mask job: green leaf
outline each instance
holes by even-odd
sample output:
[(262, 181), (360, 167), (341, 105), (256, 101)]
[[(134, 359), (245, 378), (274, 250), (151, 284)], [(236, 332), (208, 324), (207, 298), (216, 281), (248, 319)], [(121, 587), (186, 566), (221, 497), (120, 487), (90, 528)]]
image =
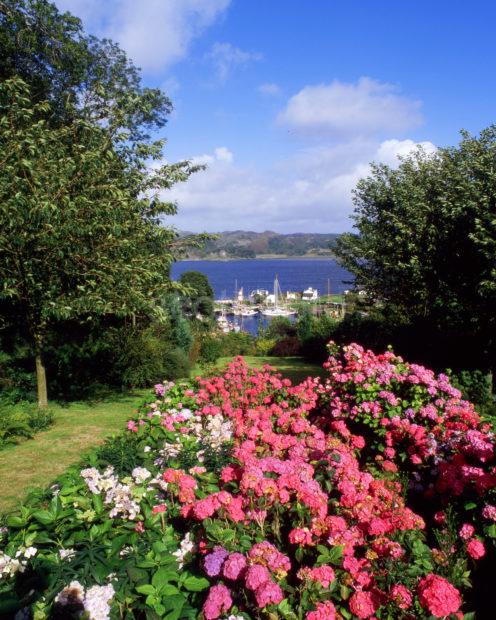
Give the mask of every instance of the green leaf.
[(21, 528), (25, 526), (27, 522), (26, 519), (16, 516), (11, 516), (7, 518), (6, 522), (8, 527), (13, 528)]
[(178, 581), (178, 576), (177, 572), (169, 569), (165, 567), (162, 567), (154, 574), (152, 580), (152, 584), (158, 587), (158, 586), (162, 585), (171, 581)]
[(42, 524), (45, 525), (51, 524), (54, 520), (54, 515), (50, 512), (46, 510), (40, 510), (33, 513), (33, 518), (35, 519)]
[(190, 576), (185, 579), (183, 583), (184, 587), (188, 590), (194, 592), (202, 591), (209, 587), (210, 583), (207, 579), (202, 577)]
[(148, 595), (152, 595), (156, 593), (156, 589), (153, 585), (149, 584), (145, 584), (136, 587), (136, 591), (142, 594)]

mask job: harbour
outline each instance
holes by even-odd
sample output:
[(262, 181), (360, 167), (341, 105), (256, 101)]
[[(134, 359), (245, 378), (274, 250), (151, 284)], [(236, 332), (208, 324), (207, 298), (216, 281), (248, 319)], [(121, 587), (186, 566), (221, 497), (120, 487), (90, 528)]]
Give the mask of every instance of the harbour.
[(344, 313), (344, 293), (352, 287), (352, 276), (333, 259), (320, 259), (253, 259), (230, 261), (216, 261), (208, 260), (180, 261), (173, 266), (172, 275), (175, 280), (186, 271), (199, 271), (207, 276), (214, 291), (216, 316), (219, 329), (225, 332), (234, 331), (245, 331), (254, 335), (264, 328), (276, 317), (284, 317), (291, 321), (295, 321), (302, 308), (308, 308), (314, 314), (325, 313), (336, 319)]

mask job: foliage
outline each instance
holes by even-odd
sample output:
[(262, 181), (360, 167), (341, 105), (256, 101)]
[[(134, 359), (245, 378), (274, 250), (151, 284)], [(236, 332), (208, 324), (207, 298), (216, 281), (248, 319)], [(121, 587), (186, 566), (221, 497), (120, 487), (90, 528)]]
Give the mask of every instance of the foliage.
[(206, 319), (212, 319), (214, 315), (214, 292), (206, 275), (197, 271), (186, 271), (180, 275), (179, 281), (185, 289), (183, 296), (183, 308), (188, 315), (194, 318), (198, 317)]
[[(378, 357), (354, 345), (342, 353), (335, 350), (327, 365), (330, 375), (325, 385), (312, 378), (295, 387), (268, 368), (250, 371), (240, 358), (232, 363), (223, 375), (199, 380), (194, 384), (156, 384), (156, 400), (145, 407), (137, 418), (128, 422), (127, 435), (90, 456), (85, 468), (72, 468), (46, 493), (7, 518), (2, 560), (1, 607), (4, 615), (28, 606), (39, 620), (57, 613), (68, 616), (70, 603), (90, 617), (99, 601), (100, 618), (215, 618), (223, 617), (319, 620), (323, 618), (458, 618), (472, 563), (485, 553), (478, 521), (481, 507), (488, 537), (496, 514), (481, 498), (474, 500), (474, 515), (460, 527), (456, 493), (447, 486), (443, 493), (456, 504), (430, 521), (431, 507), (424, 501), (412, 509), (410, 492), (403, 486), (432, 471), (431, 454), (425, 453), (420, 464), (396, 441), (398, 473), (376, 448), (383, 434), (365, 406), (370, 398), (393, 425), (412, 409), (418, 413), (418, 430), (444, 432), (447, 452), (438, 443), (438, 467), (454, 465), (461, 458), (479, 459), (479, 466), (490, 468), (494, 458), (494, 440), (481, 429), (480, 443), (459, 436), (452, 424), (457, 416), (474, 431), (481, 423), (469, 403), (458, 403), (458, 392), (442, 377), (398, 359), (391, 353)], [(439, 421), (424, 414), (429, 406), (439, 409)], [(496, 480), (485, 478), (486, 493), (492, 493)], [(411, 435), (416, 455), (420, 447), (417, 436)], [(356, 435), (359, 426), (369, 435)], [(391, 401), (401, 391), (399, 404)]]
[(48, 409), (40, 409), (32, 403), (26, 402), (19, 402), (15, 404), (7, 403), (0, 404), (0, 450), (8, 445), (17, 443), (19, 439), (27, 439), (33, 437), (34, 433), (38, 432), (47, 428), (54, 422), (54, 416), (52, 411)]
[(476, 343), (482, 358), (481, 368), (491, 369), (495, 356), (496, 317), (492, 310), (496, 303), (496, 221), (495, 217), (496, 173), (494, 167), (496, 151), (496, 126), (491, 126), (475, 137), (463, 131), (460, 144), (456, 147), (438, 149), (435, 155), (428, 155), (420, 151), (404, 158), (397, 170), (382, 164), (373, 165), (371, 176), (360, 181), (355, 192), (355, 222), (357, 234), (346, 234), (338, 241), (337, 253), (345, 267), (353, 273), (357, 284), (390, 310), (396, 318), (405, 317), (411, 322), (423, 320), (444, 332), (459, 335)]
[(277, 341), (278, 340), (274, 338), (270, 338), (259, 335), (256, 339), (256, 351), (257, 355), (264, 356), (270, 355), (270, 354), (274, 347)]
[(289, 318), (285, 317), (274, 317), (270, 322), (264, 331), (263, 336), (269, 338), (273, 338), (277, 339), (283, 337), (289, 336), (292, 337), (296, 335), (296, 328)]
[(300, 354), (301, 350), (301, 346), (300, 342), (297, 337), (293, 336), (286, 336), (278, 339), (271, 350), (269, 354), (277, 357), (281, 357), (296, 356)]
[(115, 333), (117, 350), (119, 351), (113, 370), (117, 377), (121, 376), (123, 385), (132, 388), (143, 387), (167, 379), (189, 376), (190, 366), (188, 354), (170, 342), (167, 338), (168, 334), (161, 333), (160, 329), (153, 325), (146, 329), (134, 330), (120, 330)]
[(48, 122), (50, 108), (47, 103), (31, 104), (29, 88), (17, 77), (0, 85), (0, 145), (3, 156), (0, 172), (0, 212), (3, 225), (0, 234), (0, 297), (11, 302), (30, 337), (41, 365), (48, 331), (53, 321), (78, 317), (111, 314), (122, 316), (137, 312), (160, 315), (159, 297), (173, 286), (167, 276), (169, 267), (176, 256), (174, 246), (175, 232), (160, 225), (159, 215), (174, 213), (174, 208), (151, 197), (153, 192), (170, 186), (175, 180), (185, 180), (192, 170), (189, 165), (163, 166), (154, 173), (144, 168), (144, 156), (131, 169), (117, 153), (118, 141), (128, 141), (128, 135), (113, 136), (100, 127), (81, 120), (53, 129)]
[(311, 338), (313, 334), (313, 316), (311, 310), (307, 306), (303, 306), (299, 311), (297, 320), (296, 325), (296, 331), (299, 341), (303, 344)]
[(191, 327), (191, 324), (185, 316), (178, 297), (172, 294), (167, 296), (163, 304), (164, 309), (167, 314), (167, 337), (174, 348), (180, 349), (187, 354), (191, 349), (194, 338)]
[(200, 339), (200, 346), (198, 360), (201, 363), (213, 363), (221, 357), (231, 357), (239, 355), (253, 355), (256, 350), (255, 340), (251, 335), (245, 332), (230, 332), (226, 333), (217, 333), (207, 334)]
[(118, 45), (109, 40), (102, 40), (85, 34), (80, 20), (68, 12), (61, 13), (54, 4), (46, 0), (3, 0), (0, 4), (0, 56), (2, 60), (0, 71), (1, 82), (19, 76), (30, 88), (34, 103), (48, 102), (51, 110), (50, 121), (52, 125), (69, 124), (77, 118), (101, 125), (106, 124), (113, 135), (126, 133), (129, 140), (119, 142), (120, 153), (129, 161), (143, 156), (143, 150), (153, 145), (149, 137), (150, 131), (163, 127), (172, 108), (171, 102), (160, 90), (142, 86), (140, 73)]
[(455, 374), (448, 371), (451, 383), (462, 392), (463, 398), (475, 404), (477, 408), (482, 414), (496, 416), (496, 404), (494, 395), (492, 393), (492, 388), (490, 379), (488, 375), (479, 370), (463, 370)]

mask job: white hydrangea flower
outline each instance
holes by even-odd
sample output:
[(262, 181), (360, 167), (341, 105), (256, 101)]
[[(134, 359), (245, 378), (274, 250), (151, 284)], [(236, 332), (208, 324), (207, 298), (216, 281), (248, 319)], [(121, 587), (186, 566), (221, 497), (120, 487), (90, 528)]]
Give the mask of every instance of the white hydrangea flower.
[(38, 550), (37, 549), (37, 548), (31, 546), (24, 549), (23, 554), (26, 559), (28, 559), (35, 556)]
[(191, 539), (191, 534), (189, 531), (181, 542), (179, 547), (176, 551), (171, 554), (176, 557), (179, 567), (179, 568), (183, 568), (185, 560), (186, 555), (194, 550), (195, 546), (194, 542)]
[(110, 603), (115, 594), (114, 586), (111, 584), (104, 586), (93, 586), (87, 590), (84, 600), (84, 607), (91, 620), (109, 620), (110, 616)]
[(61, 560), (69, 560), (73, 558), (76, 554), (76, 550), (72, 548), (63, 549), (65, 548), (59, 550), (59, 556)]
[(140, 511), (140, 506), (133, 498), (130, 487), (119, 483), (112, 488), (108, 490), (105, 499), (105, 504), (114, 504), (109, 514), (110, 518), (113, 518), (119, 515), (126, 519), (134, 520)]
[(0, 552), (0, 578), (9, 577), (13, 576), (17, 571), (23, 571), (24, 567), (21, 561), (17, 558), (13, 558), (7, 554)]
[(141, 467), (135, 467), (132, 472), (132, 476), (137, 484), (141, 484), (151, 477), (151, 475), (150, 471), (145, 468)]

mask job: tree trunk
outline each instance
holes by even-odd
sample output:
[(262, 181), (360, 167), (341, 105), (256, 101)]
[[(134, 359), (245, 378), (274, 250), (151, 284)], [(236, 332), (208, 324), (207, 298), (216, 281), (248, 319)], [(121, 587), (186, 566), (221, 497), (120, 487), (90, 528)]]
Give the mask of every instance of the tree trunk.
[(40, 350), (37, 350), (36, 357), (36, 370), (37, 386), (37, 390), (38, 408), (47, 408), (48, 406), (47, 389), (46, 372), (41, 352)]

